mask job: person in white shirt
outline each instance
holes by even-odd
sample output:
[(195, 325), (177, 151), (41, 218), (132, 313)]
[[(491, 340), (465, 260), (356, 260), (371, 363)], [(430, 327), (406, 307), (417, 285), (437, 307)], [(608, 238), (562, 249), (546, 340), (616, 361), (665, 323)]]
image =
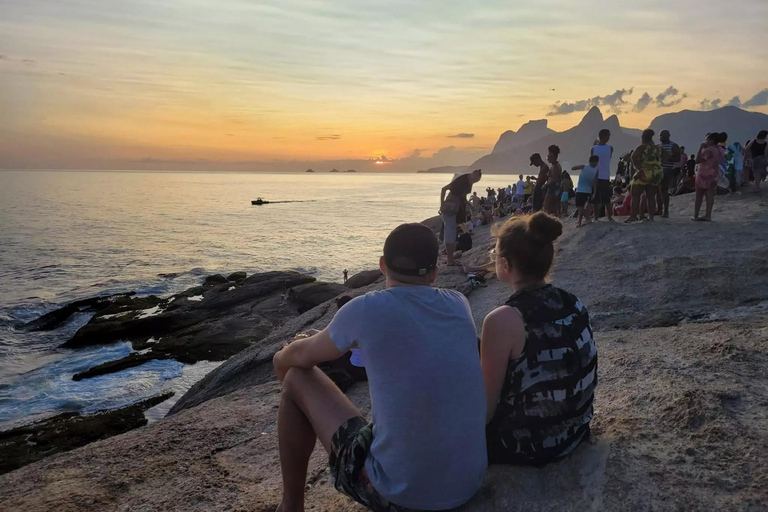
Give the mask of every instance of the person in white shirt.
[(599, 215), (599, 206), (603, 205), (605, 209), (605, 214), (610, 222), (614, 222), (611, 207), (612, 188), (610, 178), (610, 168), (613, 151), (613, 147), (608, 144), (611, 136), (610, 130), (606, 129), (602, 129), (599, 133), (599, 139), (593, 147), (590, 154), (599, 157), (598, 172), (598, 179), (594, 196), (592, 201), (594, 206), (595, 220), (597, 222)]
[(516, 193), (518, 197), (519, 195), (518, 203), (522, 203), (524, 198), (525, 192), (525, 182), (523, 178), (523, 175), (519, 175), (519, 180), (516, 184)]
[[(590, 199), (597, 191), (597, 185), (599, 173), (599, 162), (600, 158), (596, 155), (592, 155), (589, 160), (589, 165), (578, 165), (571, 168), (575, 171), (580, 171), (575, 197), (576, 206), (578, 211), (578, 222), (577, 226), (581, 227), (583, 218), (587, 219), (585, 225), (589, 224), (592, 222), (590, 213), (584, 210)], [(595, 211), (595, 218), (598, 213)]]

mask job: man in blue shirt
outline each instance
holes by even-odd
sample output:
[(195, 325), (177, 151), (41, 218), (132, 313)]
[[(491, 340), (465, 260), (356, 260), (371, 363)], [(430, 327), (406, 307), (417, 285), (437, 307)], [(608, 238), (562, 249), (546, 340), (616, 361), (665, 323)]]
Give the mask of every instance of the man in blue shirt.
[(592, 155), (589, 160), (589, 165), (579, 165), (572, 167), (573, 171), (581, 170), (576, 191), (575, 200), (578, 213), (578, 227), (582, 227), (582, 219), (587, 218), (585, 225), (592, 223), (591, 212), (586, 211), (585, 207), (589, 201), (597, 192), (596, 188), (599, 172), (599, 162), (600, 158), (596, 155)]
[[(276, 354), (273, 363), (284, 388), (278, 415), (278, 437), (284, 489), (280, 512), (304, 511), (304, 492), (308, 462), (318, 438), (330, 456), (331, 474), (336, 488), (374, 511), (394, 512), (405, 509), (440, 510), (456, 508), (470, 499), (480, 487), (487, 464), (485, 441), (486, 400), (473, 320), (467, 299), (457, 291), (432, 288), (437, 276), (438, 242), (431, 230), (420, 224), (403, 224), (388, 235), (379, 267), (386, 276), (387, 289), (357, 297), (341, 308), (327, 329), (305, 339), (295, 341)], [(366, 364), (374, 419), (369, 424), (340, 390), (314, 365), (338, 358), (353, 347), (359, 349)]]

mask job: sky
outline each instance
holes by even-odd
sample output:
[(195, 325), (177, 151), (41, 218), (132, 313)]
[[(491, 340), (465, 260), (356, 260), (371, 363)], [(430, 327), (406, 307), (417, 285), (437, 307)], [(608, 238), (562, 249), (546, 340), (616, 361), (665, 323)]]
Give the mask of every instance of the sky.
[(503, 1), (355, 0), (0, 0), (0, 168), (190, 169), (255, 170), (348, 169), (414, 170), (444, 165), (466, 165), (490, 151), (502, 132), (517, 129), (529, 119), (547, 119), (550, 127), (559, 131), (575, 125), (592, 105), (598, 105), (604, 114), (617, 113), (624, 127), (644, 128), (659, 114), (685, 109), (706, 110), (730, 104), (768, 113), (767, 1), (763, 0), (678, 0), (674, 1), (568, 0)]

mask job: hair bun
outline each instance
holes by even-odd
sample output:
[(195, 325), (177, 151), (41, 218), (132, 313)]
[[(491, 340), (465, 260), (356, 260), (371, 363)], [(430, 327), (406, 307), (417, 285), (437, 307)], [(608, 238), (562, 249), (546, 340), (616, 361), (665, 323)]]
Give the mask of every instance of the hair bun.
[(550, 243), (554, 242), (558, 237), (562, 235), (563, 230), (561, 222), (557, 219), (544, 212), (537, 212), (529, 219), (529, 229), (532, 236), (541, 242)]

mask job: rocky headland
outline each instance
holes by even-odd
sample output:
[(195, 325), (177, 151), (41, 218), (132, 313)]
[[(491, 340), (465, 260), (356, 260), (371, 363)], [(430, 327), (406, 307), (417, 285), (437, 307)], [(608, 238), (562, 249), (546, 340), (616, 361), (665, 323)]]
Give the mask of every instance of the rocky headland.
[[(554, 283), (577, 294), (588, 307), (595, 327), (599, 354), (599, 372), (592, 440), (564, 461), (541, 468), (491, 467), (482, 490), (462, 511), (520, 510), (533, 511), (765, 510), (768, 497), (768, 221), (765, 215), (768, 199), (747, 193), (717, 198), (713, 223), (691, 223), (692, 196), (673, 198), (671, 219), (631, 225), (601, 223), (578, 230), (570, 220), (557, 248)], [(0, 476), (1, 509), (6, 510), (273, 510), (280, 498), (280, 468), (277, 454), (276, 415), (280, 392), (270, 367), (273, 354), (298, 331), (326, 326), (338, 309), (332, 299), (341, 294), (354, 296), (385, 286), (375, 270), (357, 288), (329, 286), (325, 297), (300, 275), (273, 273), (203, 284), (201, 288), (167, 299), (116, 297), (73, 337), (73, 346), (129, 339), (145, 354), (191, 362), (218, 356), (229, 359), (186, 392), (164, 420), (46, 458)], [(358, 511), (362, 509), (330, 486), (325, 452), (318, 447), (310, 463), (307, 502), (309, 510)], [(510, 291), (491, 277), (484, 287), (473, 288), (458, 268), (443, 270), (437, 285), (457, 289), (468, 295), (478, 329), (485, 315), (505, 300)], [(461, 257), (470, 264), (483, 264), (493, 243), (487, 226), (476, 229), (473, 248)], [(365, 383), (355, 383), (346, 392), (366, 414), (371, 407)], [(310, 289), (313, 300), (287, 299)]]

